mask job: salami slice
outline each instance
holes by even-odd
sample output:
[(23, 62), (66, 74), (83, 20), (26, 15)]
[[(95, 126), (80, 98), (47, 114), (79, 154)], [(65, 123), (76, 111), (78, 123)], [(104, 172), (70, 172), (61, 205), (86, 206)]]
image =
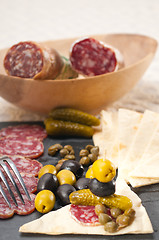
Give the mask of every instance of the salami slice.
[(71, 204), (70, 208), (71, 216), (78, 222), (84, 225), (98, 225), (100, 224), (98, 220), (98, 217), (95, 212), (95, 207), (93, 206), (89, 206), (77, 205)]
[(47, 48), (41, 45), (34, 42), (28, 41), (24, 42), (21, 42), (12, 46), (8, 51), (4, 59), (4, 67), (8, 75), (15, 76), (23, 78), (46, 79), (55, 79), (61, 70), (63, 66), (63, 61), (59, 54), (56, 50), (49, 48)]
[[(34, 176), (38, 176), (38, 173), (40, 169), (41, 169), (43, 165), (40, 162), (36, 160), (34, 160), (20, 156), (10, 156), (11, 160), (13, 161), (17, 168), (20, 173), (27, 173)], [(8, 167), (9, 169), (9, 166)]]
[(47, 137), (47, 134), (45, 129), (39, 125), (36, 125), (22, 124), (23, 125), (9, 126), (5, 128), (2, 128), (0, 131), (0, 137), (21, 137), (32, 138), (36, 138), (40, 140), (42, 140)]
[(29, 201), (26, 196), (27, 195), (23, 195), (23, 198), (25, 202), (25, 205), (23, 204), (22, 203), (18, 196), (16, 196), (17, 204), (18, 202), (18, 207), (15, 205), (10, 195), (7, 195), (8, 198), (11, 204), (11, 208), (8, 207), (8, 205), (2, 197), (0, 197), (0, 218), (2, 219), (11, 218), (16, 212), (19, 215), (26, 215), (31, 213), (35, 210), (35, 206), (34, 202), (35, 196), (34, 194), (30, 194), (32, 201)]
[(9, 137), (5, 138), (1, 138), (0, 141), (0, 154), (5, 155), (11, 156), (14, 155), (20, 155), (26, 157), (32, 158), (37, 158), (41, 155), (42, 155), (44, 151), (44, 148), (43, 144), (40, 140), (36, 139), (27, 139), (23, 137)]
[[(78, 72), (83, 75), (90, 76), (94, 76), (111, 72), (113, 72), (118, 69), (118, 61), (119, 51), (117, 55), (116, 52), (112, 47), (107, 46), (103, 43), (96, 40), (97, 39), (89, 38), (85, 38), (83, 39), (75, 42), (72, 46), (70, 53), (70, 61), (72, 65), (72, 68), (76, 70)], [(119, 61), (123, 63), (123, 58), (122, 60), (120, 59)]]
[[(42, 167), (43, 166), (39, 161), (35, 160), (34, 160), (20, 156), (16, 155), (14, 156), (9, 156), (12, 161), (13, 161), (17, 168), (20, 173), (23, 173), (28, 174), (34, 176), (38, 176), (39, 171)], [(10, 171), (11, 169), (11, 167), (6, 163), (7, 166)]]
[(11, 209), (5, 201), (4, 199), (0, 194), (0, 218), (4, 219), (12, 217), (14, 214), (15, 213), (21, 215), (26, 215), (32, 213), (35, 209), (34, 198), (35, 200), (35, 195), (31, 193), (33, 193), (36, 192), (38, 179), (36, 178), (31, 174), (21, 173), (21, 175), (23, 179), (29, 193), (31, 197), (31, 201), (29, 201), (25, 193), (18, 180), (12, 171), (11, 172), (11, 173), (15, 180), (24, 200), (25, 204), (25, 205), (22, 203), (17, 193), (14, 188), (9, 179), (4, 172), (5, 177), (10, 187), (13, 192), (18, 204), (18, 208), (15, 204), (9, 193), (6, 188), (4, 184), (0, 180), (0, 183), (7, 196), (8, 199), (11, 204)]

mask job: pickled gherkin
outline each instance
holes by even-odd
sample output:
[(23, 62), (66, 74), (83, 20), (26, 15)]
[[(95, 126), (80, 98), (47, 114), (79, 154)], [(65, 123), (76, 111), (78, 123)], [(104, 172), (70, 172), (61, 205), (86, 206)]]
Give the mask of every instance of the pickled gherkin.
[(100, 120), (94, 116), (90, 114), (86, 113), (76, 109), (68, 108), (56, 108), (52, 110), (51, 110), (49, 114), (51, 117), (57, 120), (60, 120), (74, 122), (90, 126), (96, 126), (100, 125)]
[(58, 120), (56, 120), (52, 118), (48, 118), (44, 121), (46, 132), (47, 130), (47, 134), (56, 137), (66, 137), (68, 136), (91, 138), (94, 132), (94, 131), (92, 127), (84, 125), (77, 123), (70, 122)]
[(128, 209), (132, 208), (132, 203), (130, 199), (128, 197), (120, 195), (113, 194), (109, 196), (105, 197), (100, 197), (95, 195), (88, 189), (83, 189), (71, 193), (69, 197), (72, 204), (79, 205), (92, 205), (94, 206), (100, 203), (104, 204), (105, 205), (110, 208), (111, 208), (115, 207), (120, 209), (124, 212), (127, 208)]

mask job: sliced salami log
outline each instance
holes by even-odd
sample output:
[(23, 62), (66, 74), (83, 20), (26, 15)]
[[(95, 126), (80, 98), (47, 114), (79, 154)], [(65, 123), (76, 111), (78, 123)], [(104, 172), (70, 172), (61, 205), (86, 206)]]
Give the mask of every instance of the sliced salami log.
[(92, 38), (85, 38), (83, 39), (75, 42), (72, 46), (70, 52), (70, 61), (72, 65), (72, 68), (76, 70), (79, 73), (83, 75), (90, 76), (94, 76), (111, 72), (113, 72), (118, 69), (120, 64), (122, 63), (123, 65), (123, 59), (119, 51), (114, 49), (109, 46)]
[(17, 137), (10, 137), (6, 138), (1, 138), (0, 141), (0, 154), (5, 155), (11, 156), (14, 155), (20, 155), (26, 157), (32, 158), (37, 158), (41, 155), (42, 155), (44, 151), (44, 147), (42, 142), (40, 140), (36, 139), (28, 139), (21, 137), (15, 138)]
[(8, 51), (4, 59), (4, 67), (8, 75), (15, 76), (23, 78), (46, 79), (55, 79), (61, 70), (63, 66), (63, 62), (59, 54), (56, 50), (42, 46), (41, 45), (34, 42), (27, 41), (25, 42), (21, 42), (12, 46)]
[(36, 125), (22, 124), (23, 125), (9, 126), (5, 128), (2, 128), (0, 131), (0, 137), (21, 137), (32, 138), (36, 138), (40, 140), (42, 140), (47, 137), (47, 134), (45, 129), (39, 125)]
[(77, 205), (71, 204), (70, 209), (71, 215), (75, 220), (81, 224), (86, 225), (99, 225), (98, 217), (95, 212), (95, 207), (93, 206), (89, 206)]

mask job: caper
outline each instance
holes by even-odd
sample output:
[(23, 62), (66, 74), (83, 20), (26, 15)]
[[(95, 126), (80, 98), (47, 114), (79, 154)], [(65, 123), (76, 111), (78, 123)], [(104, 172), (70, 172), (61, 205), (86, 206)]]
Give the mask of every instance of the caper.
[(106, 206), (101, 203), (100, 203), (96, 205), (95, 208), (95, 212), (97, 216), (101, 213), (107, 213), (107, 209)]
[(64, 161), (68, 160), (66, 159), (63, 159), (59, 160), (56, 166), (57, 171), (59, 171)]
[(112, 221), (112, 219), (108, 214), (104, 213), (100, 213), (98, 217), (99, 222), (103, 225), (107, 223), (108, 222)]
[(99, 147), (97, 146), (93, 146), (95, 147), (91, 148), (90, 153), (95, 154), (97, 157), (99, 154)]
[(97, 156), (94, 154), (92, 153), (87, 156), (90, 158), (91, 162), (95, 162), (97, 160)]
[(122, 214), (122, 210), (118, 208), (111, 208), (110, 212), (112, 217), (115, 218), (116, 218), (120, 215)]
[(79, 162), (80, 162), (80, 164), (85, 166), (89, 164), (90, 162), (90, 161), (89, 157), (85, 156), (81, 158)]
[(73, 149), (68, 153), (71, 155), (75, 155), (75, 151)]
[(73, 147), (70, 145), (66, 145), (65, 144), (64, 149), (66, 149), (70, 152), (72, 149), (73, 151)]
[(60, 156), (62, 157), (66, 157), (64, 156), (69, 154), (69, 151), (66, 149), (64, 148), (60, 150)]
[(57, 150), (54, 148), (52, 148), (52, 146), (48, 149), (48, 153), (50, 156), (54, 156), (56, 154)]
[(119, 226), (124, 227), (129, 225), (131, 221), (131, 218), (129, 216), (122, 214), (123, 215), (119, 215), (116, 220), (116, 222)]
[(107, 222), (104, 226), (104, 230), (110, 233), (112, 233), (116, 232), (118, 227), (117, 223), (113, 222), (115, 221), (109, 221), (111, 222)]
[(84, 149), (82, 149), (79, 154), (80, 157), (88, 156), (89, 153), (88, 150)]
[(63, 147), (61, 144), (57, 143), (58, 144), (54, 144), (54, 146), (57, 150), (61, 150)]
[(75, 155), (74, 155), (69, 154), (65, 155), (65, 158), (69, 160), (75, 160)]
[(131, 208), (127, 209), (126, 209), (124, 213), (124, 215), (126, 215), (132, 218), (135, 216), (135, 210)]
[(67, 160), (69, 159), (63, 158), (62, 160), (61, 158), (58, 162), (58, 163), (62, 163)]
[(88, 145), (84, 148), (89, 151), (91, 150), (91, 148), (95, 147), (92, 145)]
[(61, 144), (55, 144), (51, 146), (50, 146), (48, 150), (48, 154), (52, 156), (54, 156), (55, 155), (57, 151), (61, 150), (63, 148)]
[(58, 163), (56, 165), (57, 173), (60, 169), (62, 164)]

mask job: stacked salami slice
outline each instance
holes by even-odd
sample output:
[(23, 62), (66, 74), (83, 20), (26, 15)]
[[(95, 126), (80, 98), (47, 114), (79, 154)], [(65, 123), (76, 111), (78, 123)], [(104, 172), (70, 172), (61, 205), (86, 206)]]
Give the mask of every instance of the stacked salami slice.
[[(13, 172), (12, 174), (21, 192), (25, 202), (25, 206), (21, 201), (14, 188), (8, 178), (7, 180), (16, 198), (18, 205), (18, 207), (15, 205), (11, 197), (3, 183), (0, 178), (0, 182), (11, 204), (11, 209), (7, 204), (4, 199), (0, 194), (0, 218), (4, 219), (5, 218), (10, 218), (16, 213), (20, 215), (26, 215), (34, 211), (35, 207), (34, 202), (35, 195), (33, 194), (36, 190), (37, 184), (38, 179), (36, 177), (39, 171), (42, 166), (42, 164), (36, 160), (32, 160), (38, 157), (43, 154), (44, 148), (42, 141), (47, 135), (45, 131), (41, 126), (37, 125), (19, 125), (17, 126), (11, 126), (4, 128), (0, 130), (0, 155), (8, 155), (15, 164), (21, 175), (26, 185), (27, 189), (30, 194), (32, 201), (30, 202), (27, 198), (16, 177)], [(0, 167), (1, 171), (4, 172), (3, 168)]]

